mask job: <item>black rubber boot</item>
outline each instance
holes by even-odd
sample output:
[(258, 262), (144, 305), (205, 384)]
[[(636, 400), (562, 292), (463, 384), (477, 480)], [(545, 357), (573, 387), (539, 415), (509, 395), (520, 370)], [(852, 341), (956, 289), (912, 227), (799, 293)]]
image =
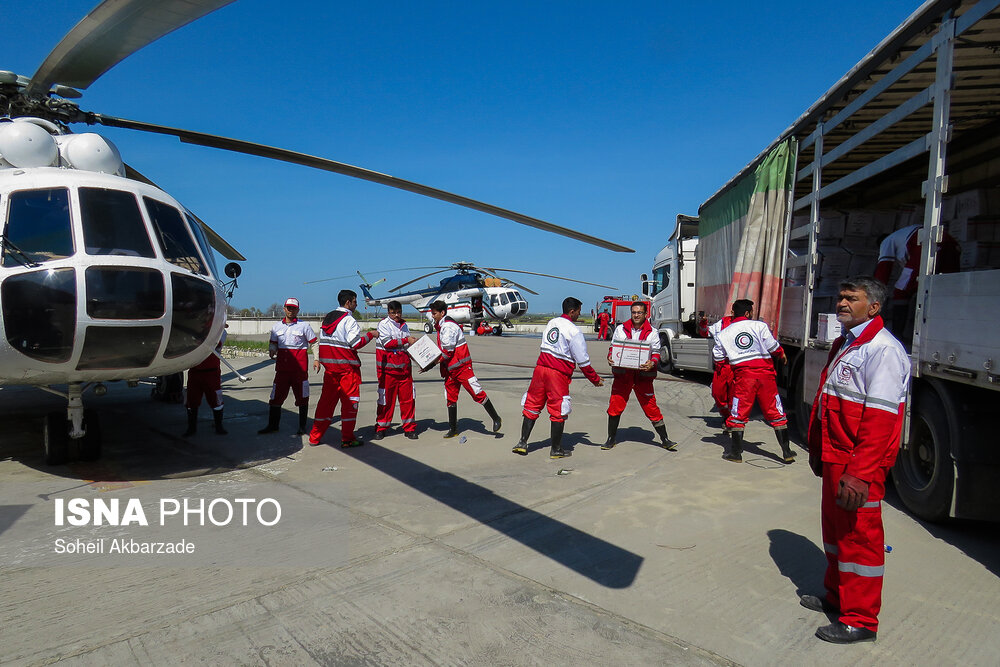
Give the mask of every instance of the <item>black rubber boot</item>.
[(457, 405), (447, 405), (449, 427), (449, 431), (444, 436), (444, 438), (453, 438), (458, 436), (457, 425)]
[(309, 408), (308, 404), (303, 406), (298, 406), (298, 428), (296, 435), (300, 436), (309, 433), (307, 429), (308, 412)]
[(568, 457), (573, 454), (569, 451), (563, 449), (561, 444), (564, 428), (564, 422), (553, 422), (551, 424), (551, 445), (550, 458), (555, 459)]
[(601, 447), (602, 450), (611, 450), (616, 444), (615, 439), (621, 416), (620, 415), (614, 416), (608, 416), (608, 437), (606, 442)]
[(731, 446), (727, 449), (722, 458), (729, 461), (736, 462), (742, 462), (742, 452), (743, 436), (744, 434), (742, 429), (734, 429), (729, 434), (731, 442)]
[(268, 424), (262, 429), (258, 431), (258, 434), (265, 434), (275, 432), (278, 430), (282, 410), (281, 406), (269, 406)]
[(666, 428), (663, 420), (653, 423), (654, 430), (655, 430), (659, 437), (661, 442), (660, 446), (669, 451), (676, 451), (676, 443), (669, 440)]
[(217, 410), (213, 410), (213, 417), (215, 433), (219, 435), (227, 435), (228, 433), (223, 426), (223, 412), (222, 408)]
[(186, 437), (194, 435), (196, 432), (196, 427), (198, 410), (189, 408), (187, 410), (187, 429), (182, 435), (182, 437)]
[(490, 417), (493, 421), (492, 430), (495, 433), (501, 429), (502, 421), (494, 406), (488, 398), (483, 404), (483, 406)]
[(521, 455), (527, 455), (528, 451), (528, 445), (527, 443), (534, 425), (535, 421), (523, 416), (520, 441), (513, 447), (512, 452)]
[(795, 462), (795, 454), (791, 449), (789, 443), (789, 437), (787, 428), (775, 429), (776, 437), (782, 453), (783, 461), (788, 464)]

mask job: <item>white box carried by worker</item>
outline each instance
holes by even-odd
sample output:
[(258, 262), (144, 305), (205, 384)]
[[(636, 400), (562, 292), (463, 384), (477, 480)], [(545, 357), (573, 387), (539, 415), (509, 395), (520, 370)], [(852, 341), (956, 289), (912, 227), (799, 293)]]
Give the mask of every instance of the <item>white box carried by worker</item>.
[(841, 323), (837, 319), (836, 313), (818, 313), (818, 323), (817, 340), (827, 342), (832, 342), (841, 335), (842, 329)]
[(441, 355), (441, 351), (435, 342), (432, 336), (426, 335), (421, 337), (414, 343), (409, 346), (406, 351), (422, 370), (429, 368)]
[(650, 360), (651, 354), (651, 348), (650, 343), (642, 341), (613, 341), (611, 347), (611, 362), (613, 366), (624, 368), (637, 369)]

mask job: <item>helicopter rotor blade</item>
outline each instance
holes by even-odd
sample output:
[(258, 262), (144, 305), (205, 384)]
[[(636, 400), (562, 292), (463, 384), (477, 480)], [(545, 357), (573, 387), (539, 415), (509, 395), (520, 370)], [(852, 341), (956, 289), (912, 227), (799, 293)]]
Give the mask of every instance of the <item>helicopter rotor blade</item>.
[(25, 91), (28, 96), (44, 97), (54, 83), (85, 89), (117, 63), (161, 37), (230, 3), (235, 0), (105, 0), (82, 19), (75, 27), (71, 29), (48, 55), (33, 76)]
[(398, 290), (422, 279), (451, 269), (449, 268), (451, 267), (444, 269), (425, 274), (388, 290), (388, 291), (393, 292)]
[[(435, 269), (447, 268), (448, 267), (432, 266), (423, 266), (421, 267), (413, 267), (371, 271), (373, 273), (379, 274), (384, 273), (408, 271), (428, 269), (434, 268)], [(304, 282), (303, 284), (310, 284), (352, 278), (356, 275), (362, 278), (363, 282), (368, 283), (367, 279), (358, 271), (356, 274), (352, 274)]]
[(588, 285), (606, 288), (606, 289), (617, 290), (617, 287), (611, 286), (585, 281), (549, 274), (528, 271), (511, 269), (490, 267), (490, 271), (510, 273), (519, 273), (539, 276), (557, 279), (572, 282)]
[(530, 294), (537, 296), (538, 293), (527, 287), (508, 278), (501, 278), (506, 282), (511, 284)]
[[(190, 210), (185, 208), (185, 210), (201, 227), (211, 247), (217, 251), (226, 259), (240, 261), (247, 261), (245, 256), (237, 250), (220, 235)], [(126, 177), (130, 179), (145, 183), (162, 190), (158, 185), (126, 163), (125, 168)]]
[(88, 118), (102, 125), (175, 136), (183, 142), (283, 161), (333, 172), (430, 197), (506, 219), (617, 252), (633, 253), (633, 249), (561, 226), (442, 190), (348, 164), (289, 150), (231, 138), (98, 114), (89, 114)]

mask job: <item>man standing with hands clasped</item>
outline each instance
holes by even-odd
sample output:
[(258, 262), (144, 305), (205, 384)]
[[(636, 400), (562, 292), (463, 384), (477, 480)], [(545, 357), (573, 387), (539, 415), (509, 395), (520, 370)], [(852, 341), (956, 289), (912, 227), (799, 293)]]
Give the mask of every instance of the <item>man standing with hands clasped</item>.
[(375, 440), (381, 440), (390, 427), (397, 399), (399, 403), (403, 430), (407, 439), (417, 439), (415, 416), (415, 407), (411, 360), (405, 349), (416, 342), (402, 316), (402, 304), (394, 300), (387, 304), (387, 317), (380, 321), (377, 328), (378, 336), (376, 343), (376, 372), (378, 383), (378, 393)]
[(634, 392), (640, 406), (651, 422), (661, 441), (660, 446), (670, 451), (676, 451), (676, 445), (669, 440), (663, 417), (656, 403), (653, 381), (656, 375), (656, 367), (660, 358), (661, 345), (658, 331), (652, 326), (647, 317), (646, 303), (637, 301), (632, 303), (629, 320), (617, 326), (611, 339), (612, 345), (608, 352), (608, 362), (612, 364), (612, 351), (614, 343), (630, 341), (648, 343), (650, 347), (650, 359), (637, 369), (612, 366), (614, 377), (608, 411), (608, 439), (600, 449), (611, 450), (617, 444), (615, 439), (621, 416), (627, 405), (630, 393)]
[(833, 644), (876, 640), (884, 567), (884, 534), (881, 511), (886, 477), (899, 449), (910, 366), (902, 344), (885, 329), (880, 313), (888, 292), (883, 284), (870, 277), (857, 277), (841, 283), (836, 312), (844, 333), (834, 342), (820, 380), (809, 423), (809, 462), (814, 473), (822, 478), (822, 536), (828, 564), (824, 581), (826, 596), (801, 595), (800, 604), (810, 610), (840, 613), (838, 621), (817, 629), (816, 636)]
[(569, 388), (575, 367), (579, 366), (585, 377), (595, 386), (603, 386), (603, 381), (591, 367), (584, 336), (574, 323), (580, 316), (582, 302), (574, 297), (567, 297), (562, 304), (563, 315), (547, 322), (544, 330), (539, 356), (527, 391), (522, 398), (523, 418), (520, 441), (512, 449), (514, 454), (527, 455), (528, 451), (527, 441), (543, 407), (547, 407), (551, 424), (551, 439), (550, 458), (556, 459), (571, 456), (571, 451), (563, 449), (561, 443), (565, 421), (571, 410)]

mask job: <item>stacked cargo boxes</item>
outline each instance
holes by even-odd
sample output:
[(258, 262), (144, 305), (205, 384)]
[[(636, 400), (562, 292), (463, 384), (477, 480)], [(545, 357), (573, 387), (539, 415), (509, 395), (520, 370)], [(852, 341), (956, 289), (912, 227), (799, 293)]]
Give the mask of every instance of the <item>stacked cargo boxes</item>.
[(961, 271), (1000, 268), (1000, 189), (993, 189), (974, 189), (944, 198), (942, 218), (949, 232), (958, 242), (961, 248)]

